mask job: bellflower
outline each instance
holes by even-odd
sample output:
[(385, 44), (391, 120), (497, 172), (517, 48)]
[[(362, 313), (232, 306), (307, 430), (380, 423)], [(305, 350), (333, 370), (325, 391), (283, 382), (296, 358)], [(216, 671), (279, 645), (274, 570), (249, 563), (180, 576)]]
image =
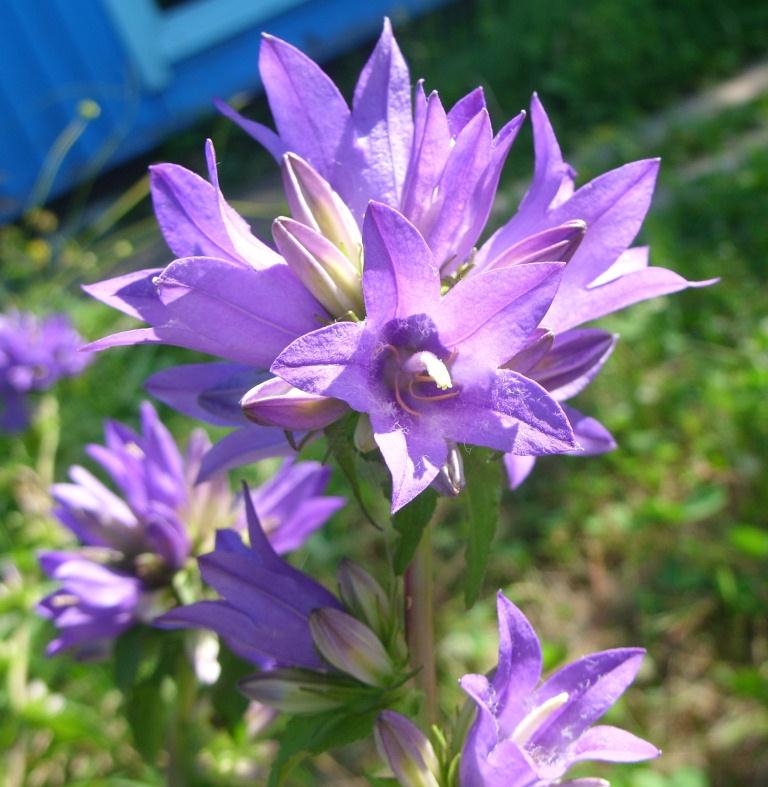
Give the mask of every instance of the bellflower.
[(517, 607), (498, 593), (499, 645), (498, 665), (490, 678), (480, 675), (465, 675), (459, 683), (477, 705), (477, 715), (468, 733), (461, 756), (460, 787), (545, 787), (557, 785), (598, 785), (602, 780), (561, 781), (571, 765), (583, 761), (636, 762), (658, 756), (660, 752), (656, 747), (626, 731), (607, 725), (592, 726), (622, 694), (638, 673), (644, 650), (635, 648), (614, 649), (591, 654), (559, 670), (540, 685), (542, 659), (540, 643), (530, 624)]
[(91, 360), (87, 354), (79, 352), (82, 340), (65, 315), (57, 314), (41, 319), (30, 313), (11, 311), (0, 316), (0, 430), (10, 432), (23, 430), (30, 423), (26, 400), (30, 392), (45, 390), (53, 386), (61, 377), (78, 375)]
[[(575, 170), (565, 162), (541, 102), (535, 94), (531, 105), (536, 163), (533, 181), (516, 214), (477, 250), (473, 248), (485, 227), (505, 157), (524, 118), (521, 112), (493, 139), (481, 89), (471, 92), (446, 113), (436, 92), (426, 96), (419, 81), (414, 98), (407, 67), (386, 20), (383, 32), (357, 83), (351, 109), (321, 68), (287, 42), (264, 35), (260, 57), (260, 72), (277, 128), (277, 134), (220, 104), (219, 109), (267, 148), (286, 169), (289, 158), (303, 157), (316, 171), (361, 220), (368, 200), (378, 200), (398, 209), (422, 232), (443, 274), (461, 273), (473, 278), (491, 270), (540, 261), (568, 262), (557, 294), (521, 357), (506, 365), (540, 382), (559, 402), (571, 398), (590, 382), (610, 354), (616, 338), (595, 329), (577, 330), (581, 324), (646, 299), (697, 286), (670, 270), (648, 266), (648, 248), (630, 248), (648, 209), (660, 163), (655, 159), (634, 162), (608, 172), (575, 191)], [(566, 406), (566, 413), (585, 454), (601, 453), (616, 447), (611, 435), (598, 421)], [(531, 471), (535, 458), (508, 454), (505, 460), (513, 488)], [(305, 221), (304, 214), (294, 211), (294, 219)], [(313, 229), (324, 231), (315, 221)]]
[[(195, 485), (202, 459), (210, 444), (204, 432), (194, 431), (183, 455), (150, 404), (142, 404), (140, 433), (121, 423), (106, 422), (105, 445), (90, 445), (86, 452), (108, 473), (120, 493), (116, 494), (83, 467), (70, 469), (72, 483), (56, 484), (51, 490), (56, 506), (54, 514), (77, 538), (81, 546), (73, 550), (41, 552), (40, 561), (45, 572), (62, 586), (40, 604), (38, 611), (57, 625), (60, 636), (49, 645), (49, 654), (72, 646), (84, 654), (101, 651), (110, 640), (137, 622), (151, 621), (170, 601), (165, 591), (190, 555), (209, 547), (215, 528), (238, 524), (238, 511), (225, 476)], [(283, 551), (297, 547), (344, 502), (320, 495), (328, 480), (328, 470), (313, 462), (284, 466), (272, 480), (254, 492), (254, 501), (261, 512), (278, 549)]]
[(396, 211), (378, 203), (370, 204), (363, 229), (365, 264), (363, 279), (366, 319), (360, 322), (338, 322), (298, 338), (276, 359), (271, 371), (290, 384), (307, 393), (339, 399), (369, 417), (375, 439), (393, 478), (392, 509), (396, 512), (432, 482), (447, 461), (450, 442), (474, 444), (523, 455), (563, 452), (578, 447), (563, 411), (539, 384), (513, 370), (499, 368), (507, 359), (521, 349), (547, 309), (556, 290), (562, 268), (559, 263), (538, 263), (495, 271), (470, 283), (461, 281), (442, 297), (439, 271), (432, 254), (418, 230)]

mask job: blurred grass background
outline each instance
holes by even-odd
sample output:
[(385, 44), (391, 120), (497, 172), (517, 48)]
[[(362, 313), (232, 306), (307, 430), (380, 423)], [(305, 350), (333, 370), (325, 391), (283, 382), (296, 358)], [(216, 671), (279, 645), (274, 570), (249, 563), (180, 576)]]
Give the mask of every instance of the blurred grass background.
[[(450, 5), (416, 22), (393, 21), (414, 77), (422, 77), (449, 102), (483, 83), (496, 126), (527, 104), (532, 89), (540, 93), (581, 182), (630, 159), (659, 155), (664, 159), (657, 196), (640, 240), (652, 245), (652, 261), (696, 280), (722, 275), (721, 284), (641, 305), (601, 323), (622, 336), (613, 358), (576, 406), (599, 417), (616, 435), (620, 448), (604, 458), (546, 458), (521, 490), (508, 494), (482, 600), (468, 613), (460, 606), (463, 560), (459, 522), (447, 518), (437, 530), (441, 642), (439, 654), (448, 716), (460, 699), (454, 680), (467, 671), (486, 671), (495, 661), (494, 589), (501, 587), (525, 610), (546, 640), (548, 667), (597, 648), (639, 644), (650, 651), (641, 677), (610, 717), (663, 747), (665, 756), (651, 765), (599, 770), (620, 787), (757, 787), (768, 784), (768, 484), (765, 477), (768, 436), (768, 79), (759, 66), (768, 42), (768, 4), (760, 0), (724, 4), (715, 0), (607, 0), (516, 2), (479, 0)], [(61, 543), (63, 536), (49, 518), (46, 486), (83, 458), (83, 444), (99, 439), (105, 416), (134, 421), (144, 378), (161, 367), (195, 359), (189, 352), (142, 346), (101, 355), (82, 378), (65, 381), (40, 401), (37, 423), (22, 439), (3, 440), (0, 491), (0, 762), (7, 785), (163, 784), (162, 763), (143, 763), (122, 713), (109, 664), (85, 665), (41, 655), (51, 632), (30, 610), (46, 589), (35, 564), (34, 550)], [(128, 325), (129, 321), (79, 294), (78, 283), (169, 260), (152, 219), (141, 162), (0, 230), (2, 305), (42, 312), (65, 309), (88, 339)], [(165, 143), (152, 159), (177, 161), (201, 171), (203, 136), (215, 139), (224, 189), (260, 231), (283, 208), (273, 163), (256, 145), (221, 119), (211, 119)], [(201, 733), (200, 784), (259, 784), (269, 746), (252, 743), (243, 721)], [(297, 558), (331, 582), (336, 561), (343, 553), (374, 564), (379, 541), (351, 505)], [(523, 193), (531, 170), (530, 131), (521, 134), (509, 159), (495, 221), (503, 221)], [(322, 759), (297, 784), (360, 784), (351, 754)], [(329, 64), (328, 70), (348, 94), (368, 48)], [(166, 409), (162, 413), (180, 438), (194, 425)], [(266, 121), (266, 104), (257, 99), (248, 112)]]

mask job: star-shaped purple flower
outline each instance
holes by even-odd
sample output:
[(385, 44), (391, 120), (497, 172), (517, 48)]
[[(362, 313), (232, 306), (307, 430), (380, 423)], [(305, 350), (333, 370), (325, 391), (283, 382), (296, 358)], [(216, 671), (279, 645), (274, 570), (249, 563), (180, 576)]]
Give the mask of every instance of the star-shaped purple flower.
[(309, 393), (337, 398), (370, 417), (374, 436), (393, 477), (392, 508), (398, 510), (431, 483), (447, 459), (449, 441), (486, 446), (505, 452), (534, 455), (572, 450), (578, 447), (563, 411), (539, 384), (514, 371), (499, 367), (523, 345), (550, 305), (563, 265), (556, 263), (539, 263), (498, 271), (468, 283), (460, 282), (442, 297), (440, 275), (430, 250), (419, 232), (398, 211), (372, 202), (362, 230), (366, 263), (362, 280), (367, 318), (361, 322), (340, 322), (298, 338), (276, 360), (271, 370), (294, 387)]
[(607, 725), (592, 726), (623, 693), (636, 676), (644, 654), (641, 648), (625, 648), (593, 653), (559, 670), (540, 685), (542, 658), (540, 643), (530, 624), (518, 608), (498, 593), (499, 653), (498, 665), (490, 678), (482, 675), (465, 675), (460, 682), (462, 687), (477, 704), (477, 716), (469, 732), (462, 751), (460, 775), (461, 787), (548, 787), (552, 785), (600, 785), (602, 780), (560, 781), (572, 765), (585, 760), (600, 760), (612, 762), (635, 762), (656, 757), (661, 753), (656, 747), (626, 731)]

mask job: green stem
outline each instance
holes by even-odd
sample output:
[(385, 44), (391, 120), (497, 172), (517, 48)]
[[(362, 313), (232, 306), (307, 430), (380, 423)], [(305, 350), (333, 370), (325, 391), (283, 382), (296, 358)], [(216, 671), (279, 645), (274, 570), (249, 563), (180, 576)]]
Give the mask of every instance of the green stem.
[(188, 784), (195, 769), (190, 757), (195, 748), (190, 733), (193, 728), (193, 714), (197, 691), (197, 679), (193, 668), (183, 650), (178, 659), (176, 677), (177, 693), (168, 748), (167, 784), (171, 787), (183, 787)]
[(405, 574), (405, 608), (406, 634), (411, 665), (413, 669), (418, 671), (415, 677), (416, 683), (423, 693), (425, 701), (423, 715), (427, 728), (437, 721), (437, 688), (434, 632), (433, 579), (431, 526), (427, 525), (413, 559)]

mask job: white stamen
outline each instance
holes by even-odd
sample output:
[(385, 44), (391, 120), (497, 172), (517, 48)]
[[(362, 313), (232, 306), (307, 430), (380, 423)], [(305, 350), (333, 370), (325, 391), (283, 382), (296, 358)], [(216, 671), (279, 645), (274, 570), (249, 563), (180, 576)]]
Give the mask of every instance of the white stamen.
[(531, 737), (544, 723), (553, 713), (567, 703), (570, 695), (566, 692), (562, 692), (552, 697), (548, 700), (528, 713), (520, 722), (515, 729), (510, 737), (510, 740), (520, 746), (526, 744)]
[(445, 363), (432, 353), (427, 351), (416, 352), (406, 363), (404, 367), (410, 371), (423, 370), (430, 376), (439, 390), (446, 390), (452, 388), (453, 385), (450, 373)]

